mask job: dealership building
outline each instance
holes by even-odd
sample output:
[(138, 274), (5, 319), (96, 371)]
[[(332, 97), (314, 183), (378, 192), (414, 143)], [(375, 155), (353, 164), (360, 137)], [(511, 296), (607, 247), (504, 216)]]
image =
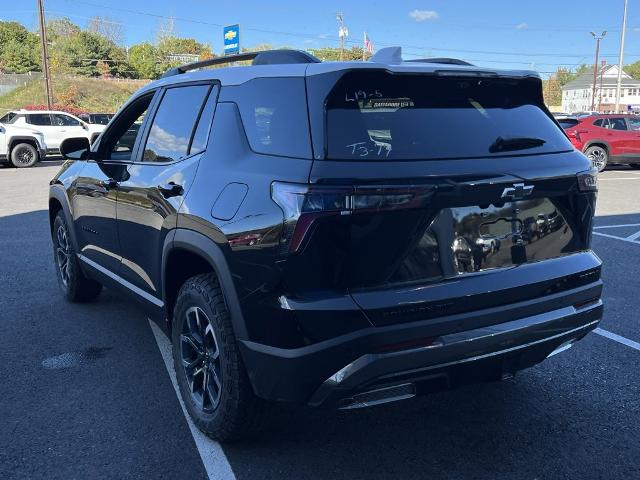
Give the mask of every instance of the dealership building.
[[(562, 87), (562, 111), (570, 112), (591, 111), (593, 81), (593, 69), (589, 69)], [(599, 70), (596, 80), (595, 105), (595, 110), (605, 113), (614, 112), (615, 108), (618, 65), (603, 65)], [(623, 71), (621, 78), (621, 93), (620, 102), (623, 111), (629, 111), (640, 112), (640, 80), (636, 80)]]

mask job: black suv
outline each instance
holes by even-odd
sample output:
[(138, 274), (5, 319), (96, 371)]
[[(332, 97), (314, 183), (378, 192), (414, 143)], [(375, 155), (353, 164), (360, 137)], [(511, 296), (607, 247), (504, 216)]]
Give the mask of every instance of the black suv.
[[(600, 261), (590, 248), (597, 182), (589, 161), (573, 147), (544, 105), (540, 78), (533, 72), (488, 70), (446, 58), (403, 62), (398, 49), (383, 49), (368, 62), (323, 63), (301, 51), (270, 51), (210, 60), (174, 69), (134, 94), (91, 147), (85, 138), (64, 140), (61, 151), (68, 160), (50, 184), (50, 220), (59, 284), (69, 301), (94, 300), (104, 285), (127, 292), (170, 334), (179, 388), (195, 424), (215, 439), (239, 438), (258, 427), (272, 401), (351, 409), (392, 401), (472, 382), (504, 379), (568, 347), (596, 326), (602, 315)], [(251, 65), (189, 71), (216, 64), (253, 61)]]

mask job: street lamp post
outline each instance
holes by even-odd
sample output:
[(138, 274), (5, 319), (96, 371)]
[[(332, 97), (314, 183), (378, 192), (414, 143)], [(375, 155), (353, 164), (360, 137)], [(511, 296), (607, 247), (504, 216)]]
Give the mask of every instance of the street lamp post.
[(619, 114), (620, 108), (620, 104), (621, 84), (623, 64), (624, 48), (626, 27), (628, 0), (624, 0), (624, 9), (622, 26), (620, 46), (619, 55), (619, 62), (617, 78), (616, 91), (616, 101), (615, 112)]
[(605, 37), (607, 32), (603, 31), (598, 37), (594, 32), (590, 32), (592, 36), (596, 39), (596, 45), (594, 67), (593, 81), (592, 90), (592, 95), (591, 110), (594, 111), (595, 109), (595, 96), (597, 81), (598, 65), (598, 61), (600, 41)]

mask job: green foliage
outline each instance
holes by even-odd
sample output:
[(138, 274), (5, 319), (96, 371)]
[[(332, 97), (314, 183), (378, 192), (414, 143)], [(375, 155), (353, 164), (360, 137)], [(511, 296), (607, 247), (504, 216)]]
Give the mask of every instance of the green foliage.
[(159, 55), (156, 47), (148, 42), (133, 45), (129, 50), (129, 63), (138, 78), (157, 78), (163, 71), (158, 62)]
[(81, 31), (80, 27), (74, 24), (69, 18), (66, 17), (49, 20), (47, 23), (47, 36), (49, 41), (54, 41), (60, 37), (64, 37), (79, 33)]
[(640, 80), (640, 61), (631, 64), (624, 67), (624, 71), (630, 75), (636, 80)]
[[(110, 74), (116, 76), (127, 76), (130, 70), (126, 60), (126, 51), (103, 36), (94, 32), (84, 31), (72, 32), (64, 35), (57, 35), (49, 50), (50, 64), (53, 73), (72, 73), (87, 76), (96, 76), (102, 74)], [(107, 65), (108, 69), (99, 70), (97, 64), (101, 61)]]
[(183, 38), (172, 36), (165, 36), (160, 39), (156, 48), (158, 65), (161, 73), (169, 68), (181, 65), (183, 62), (170, 59), (170, 55), (176, 55), (185, 54), (198, 55), (200, 60), (211, 58), (214, 56), (210, 46), (199, 42), (192, 38)]
[[(76, 108), (83, 111), (106, 112), (114, 112), (129, 98), (132, 93), (142, 86), (144, 82), (137, 80), (123, 80), (117, 81), (112, 79), (88, 78), (75, 76), (55, 75), (53, 79), (54, 102), (62, 104), (67, 101), (66, 106), (72, 105)], [(45, 103), (43, 80), (35, 80), (13, 90), (8, 94), (0, 96), (0, 116), (7, 111), (19, 109), (29, 105)]]
[(587, 71), (592, 70), (592, 66), (583, 63), (576, 69), (575, 73), (575, 77), (587, 72)]
[(23, 73), (40, 70), (40, 52), (38, 36), (30, 32), (23, 26), (17, 22), (4, 22), (0, 21), (0, 72), (9, 73)]
[[(310, 52), (311, 53), (322, 61), (341, 61), (341, 52), (340, 48), (326, 47), (325, 48), (311, 49)], [(363, 59), (363, 48), (358, 46), (353, 46), (349, 49), (344, 49), (342, 56), (342, 61), (357, 61)], [(371, 58), (369, 52), (365, 52), (365, 59)]]
[(543, 81), (543, 88), (544, 100), (547, 105), (556, 106), (561, 105), (562, 99), (562, 94), (561, 87), (573, 80), (579, 75), (588, 69), (587, 65), (583, 65), (578, 68), (576, 72), (572, 72), (570, 69), (563, 67), (559, 67), (554, 74), (550, 75), (549, 78)]

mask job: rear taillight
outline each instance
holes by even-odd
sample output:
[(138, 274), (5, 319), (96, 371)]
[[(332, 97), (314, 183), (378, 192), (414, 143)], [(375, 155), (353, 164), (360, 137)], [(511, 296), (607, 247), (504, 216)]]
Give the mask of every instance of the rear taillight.
[(273, 182), (271, 188), (271, 195), (274, 202), (280, 206), (284, 214), (284, 225), (281, 243), (283, 250), (289, 253), (297, 252), (316, 221), (325, 217), (352, 215), (361, 212), (380, 212), (423, 207), (427, 199), (436, 189), (432, 186), (327, 186), (295, 184), (280, 182)]
[(581, 141), (580, 134), (581, 133), (575, 130), (571, 130), (566, 132), (568, 137), (576, 140), (579, 142)]
[(595, 168), (587, 171), (581, 172), (577, 174), (578, 183), (578, 187), (580, 191), (585, 192), (593, 192), (598, 190), (598, 172)]

